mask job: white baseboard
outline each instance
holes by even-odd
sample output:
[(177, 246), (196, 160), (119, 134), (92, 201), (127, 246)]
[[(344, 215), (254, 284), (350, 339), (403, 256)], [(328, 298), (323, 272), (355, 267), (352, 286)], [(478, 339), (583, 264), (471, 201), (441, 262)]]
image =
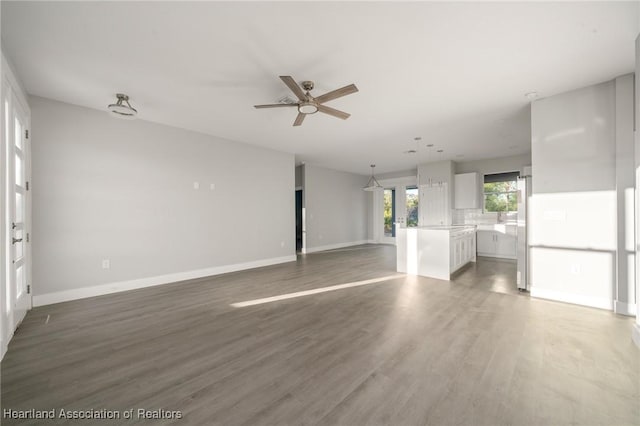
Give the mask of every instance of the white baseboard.
[(222, 274), (232, 272), (250, 269), (283, 263), (296, 261), (295, 255), (265, 259), (242, 263), (220, 266), (151, 277), (87, 287), (37, 295), (33, 296), (33, 306), (40, 306), (108, 294), (142, 288), (172, 283)]
[(629, 316), (633, 316), (635, 317), (637, 312), (637, 308), (636, 304), (633, 304), (621, 302), (616, 300), (614, 303), (614, 312), (617, 314), (625, 315)]
[(632, 338), (635, 344), (640, 348), (640, 325), (637, 323), (635, 323), (632, 332)]
[(490, 253), (477, 252), (477, 256), (484, 257), (496, 258), (503, 259), (517, 260), (517, 258), (516, 256), (504, 255), (498, 255)]
[(307, 254), (312, 253), (323, 251), (336, 249), (370, 243), (370, 240), (360, 240), (357, 241), (327, 245), (314, 247), (303, 249), (303, 253)]
[(613, 300), (606, 298), (600, 298), (588, 296), (545, 289), (534, 286), (532, 286), (530, 293), (531, 297), (557, 301), (608, 310), (613, 310)]

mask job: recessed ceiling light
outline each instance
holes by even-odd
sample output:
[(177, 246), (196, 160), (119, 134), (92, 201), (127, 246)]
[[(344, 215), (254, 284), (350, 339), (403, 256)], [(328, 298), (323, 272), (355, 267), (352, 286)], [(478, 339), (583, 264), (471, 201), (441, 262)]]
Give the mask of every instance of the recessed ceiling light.
[(445, 150), (442, 149), (437, 150), (438, 153), (441, 153)]
[(419, 141), (423, 139), (420, 137), (415, 137), (414, 139), (415, 141)]
[(417, 152), (416, 150), (411, 149), (403, 152), (405, 153), (403, 154), (416, 154)]
[(528, 99), (532, 101), (538, 98), (538, 92), (534, 91), (533, 91), (526, 93), (525, 96)]
[(425, 146), (429, 147), (433, 147), (435, 145), (433, 144), (428, 144)]

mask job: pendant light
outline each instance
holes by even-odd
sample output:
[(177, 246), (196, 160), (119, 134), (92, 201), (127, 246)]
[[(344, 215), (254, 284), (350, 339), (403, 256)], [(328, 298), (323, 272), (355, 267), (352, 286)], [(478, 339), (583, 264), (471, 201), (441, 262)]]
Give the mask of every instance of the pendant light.
[(117, 103), (108, 105), (108, 109), (115, 117), (127, 119), (134, 119), (137, 114), (137, 110), (132, 107), (129, 102), (129, 96), (125, 94), (119, 94), (116, 93)]
[(362, 190), (369, 191), (382, 190), (383, 188), (379, 183), (376, 178), (375, 179), (374, 172), (375, 164), (371, 164), (373, 165), (370, 165), (371, 169), (371, 176), (367, 184)]

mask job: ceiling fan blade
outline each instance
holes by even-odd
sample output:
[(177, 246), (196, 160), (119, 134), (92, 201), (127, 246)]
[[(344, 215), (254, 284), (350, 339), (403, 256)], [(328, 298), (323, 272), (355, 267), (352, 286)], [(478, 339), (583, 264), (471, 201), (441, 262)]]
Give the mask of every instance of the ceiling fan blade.
[(353, 84), (349, 85), (324, 94), (320, 96), (315, 98), (316, 102), (323, 103), (335, 99), (357, 92), (358, 92), (358, 88)]
[(329, 115), (345, 120), (350, 117), (350, 114), (324, 105), (318, 105), (318, 111), (322, 112)]
[(304, 92), (296, 82), (291, 76), (280, 76), (281, 80), (289, 87), (298, 98), (299, 100), (304, 101), (306, 100), (306, 96)]
[(282, 107), (299, 106), (296, 104), (287, 104), (284, 103), (280, 104), (272, 104), (258, 105), (254, 105), (254, 107), (258, 109), (263, 108), (271, 108)]
[(293, 126), (300, 126), (304, 120), (304, 119), (306, 115), (307, 114), (299, 113), (294, 122)]

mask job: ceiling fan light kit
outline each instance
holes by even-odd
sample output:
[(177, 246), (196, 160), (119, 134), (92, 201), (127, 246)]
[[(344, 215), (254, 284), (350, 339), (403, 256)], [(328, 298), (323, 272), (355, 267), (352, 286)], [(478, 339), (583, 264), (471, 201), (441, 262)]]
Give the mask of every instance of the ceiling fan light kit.
[(313, 114), (317, 112), (318, 110), (318, 106), (313, 103), (309, 102), (302, 102), (298, 104), (298, 109), (299, 113), (306, 114)]
[(117, 95), (116, 93), (117, 103), (108, 105), (108, 110), (116, 117), (126, 119), (134, 119), (137, 114), (137, 110), (132, 107), (129, 102), (129, 96), (125, 94), (118, 93)]
[(354, 93), (358, 91), (357, 87), (353, 84), (329, 92), (317, 97), (313, 97), (310, 92), (314, 87), (313, 81), (303, 81), (299, 86), (291, 76), (280, 76), (281, 79), (298, 98), (299, 102), (258, 105), (253, 106), (257, 109), (283, 107), (291, 107), (296, 106), (298, 110), (298, 114), (292, 126), (300, 126), (303, 122), (306, 115), (313, 114), (319, 111), (326, 114), (345, 120), (351, 115), (347, 113), (324, 105), (323, 103)]

